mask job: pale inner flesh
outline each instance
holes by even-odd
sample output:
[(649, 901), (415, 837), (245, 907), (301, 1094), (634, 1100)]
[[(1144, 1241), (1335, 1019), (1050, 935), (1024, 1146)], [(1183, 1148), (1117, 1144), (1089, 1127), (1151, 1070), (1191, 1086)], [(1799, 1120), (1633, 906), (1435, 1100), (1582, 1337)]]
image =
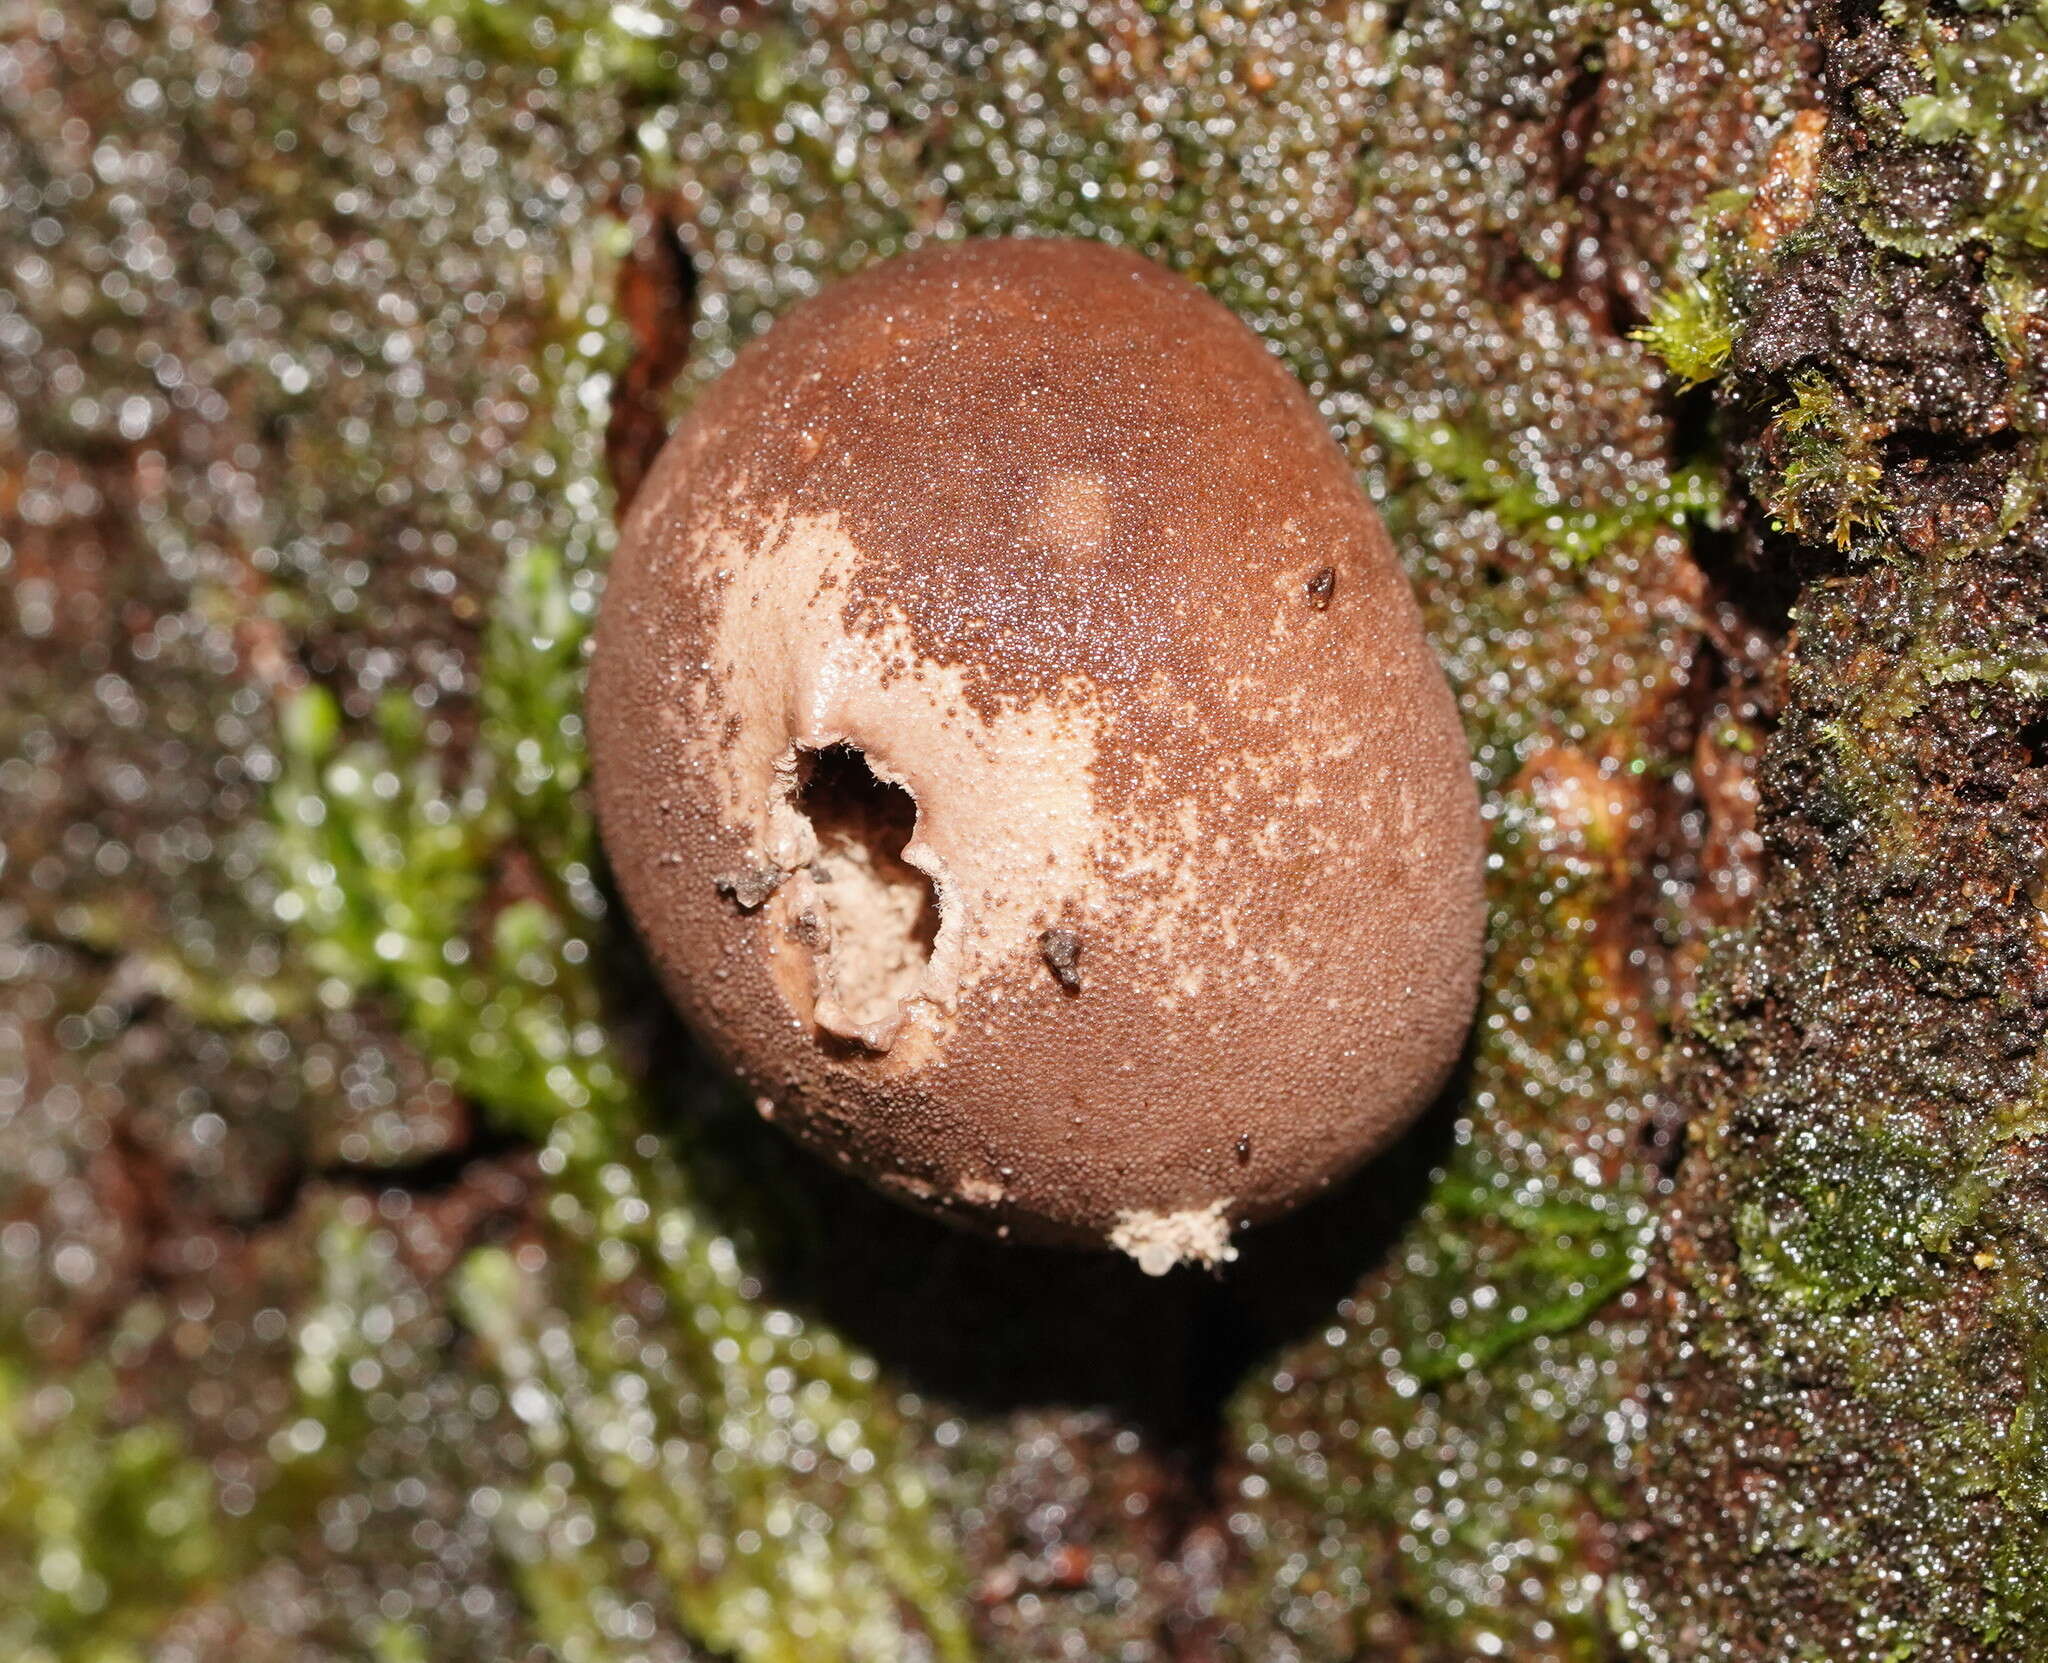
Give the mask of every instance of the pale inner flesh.
[(931, 879), (902, 858), (916, 827), (916, 804), (909, 792), (876, 776), (857, 747), (842, 743), (802, 756), (795, 805), (810, 823), (819, 849), (809, 871), (828, 927), (823, 966), (844, 1016), (861, 1028), (887, 1023), (922, 986), (939, 924), (939, 908)]

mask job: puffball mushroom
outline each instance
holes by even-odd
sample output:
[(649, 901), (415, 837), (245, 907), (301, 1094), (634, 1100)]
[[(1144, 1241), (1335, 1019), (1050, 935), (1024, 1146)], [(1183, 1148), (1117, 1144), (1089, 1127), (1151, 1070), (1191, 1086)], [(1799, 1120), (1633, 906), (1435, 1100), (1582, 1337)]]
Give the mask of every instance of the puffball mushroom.
[(875, 266), (789, 311), (707, 391), (660, 457), (625, 523), (597, 633), (588, 705), (601, 825), (622, 892), (681, 1013), (779, 1126), (918, 1207), (1031, 1239), (1116, 1244), (1149, 1269), (1232, 1258), (1232, 1229), (1290, 1208), (1393, 1139), (1443, 1084), (1471, 1020), (1482, 943), (1481, 819), (1454, 705), (1382, 526), (1307, 395), (1241, 322), (1191, 284), (1128, 252), (1071, 240), (990, 240), (922, 251)]

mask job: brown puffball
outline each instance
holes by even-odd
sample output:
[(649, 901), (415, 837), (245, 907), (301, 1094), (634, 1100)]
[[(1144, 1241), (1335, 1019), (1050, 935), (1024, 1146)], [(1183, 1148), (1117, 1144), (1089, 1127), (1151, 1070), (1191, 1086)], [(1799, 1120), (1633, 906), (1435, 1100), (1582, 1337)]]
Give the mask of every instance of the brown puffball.
[(1426, 1105), (1455, 1061), (1471, 1017), (1482, 943), (1481, 818), (1454, 706), (1380, 522), (1304, 391), (1234, 316), (1181, 278), (1119, 249), (1070, 241), (998, 240), (932, 249), (879, 265), (792, 309), (708, 391), (662, 454), (626, 521), (597, 635), (589, 708), (601, 823), (622, 890), (676, 1005), (778, 1125), (914, 1205), (1033, 1239), (1117, 1244), (1150, 1269), (1230, 1258), (1232, 1228), (1292, 1207), (1386, 1144)]

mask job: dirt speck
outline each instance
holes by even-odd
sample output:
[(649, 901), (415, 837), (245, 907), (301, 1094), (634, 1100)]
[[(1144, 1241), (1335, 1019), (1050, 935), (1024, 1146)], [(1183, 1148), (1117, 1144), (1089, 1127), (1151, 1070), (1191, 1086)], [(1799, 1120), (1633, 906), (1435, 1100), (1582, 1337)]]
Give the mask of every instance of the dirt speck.
[(1045, 930), (1040, 937), (1040, 949), (1043, 959), (1062, 988), (1069, 994), (1079, 993), (1081, 986), (1079, 960), (1082, 948), (1082, 938), (1073, 930), (1055, 927)]
[(782, 883), (785, 874), (771, 867), (752, 867), (718, 875), (713, 880), (715, 889), (734, 904), (740, 911), (750, 913), (759, 909)]

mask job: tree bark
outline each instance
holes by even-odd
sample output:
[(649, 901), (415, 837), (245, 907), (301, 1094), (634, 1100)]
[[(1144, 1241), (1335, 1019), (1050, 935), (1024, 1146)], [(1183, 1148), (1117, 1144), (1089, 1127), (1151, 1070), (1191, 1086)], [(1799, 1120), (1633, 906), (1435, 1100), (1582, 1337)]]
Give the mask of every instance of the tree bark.
[[(0, 689), (0, 1649), (17, 1658), (1030, 1659), (2030, 1658), (2048, 1612), (2042, 1021), (2048, 1006), (2048, 540), (2043, 521), (2048, 30), (2036, 6), (1901, 0), (1260, 4), (608, 6), (582, 0), (106, 0), (0, 5), (0, 576), (13, 612)], [(1211, 1278), (971, 1240), (905, 1214), (787, 1149), (689, 1048), (609, 897), (584, 792), (579, 663), (616, 517), (679, 411), (775, 313), (833, 276), (927, 239), (1012, 232), (1113, 238), (1182, 270), (1237, 309), (1311, 388), (1387, 514), (1461, 705), (1494, 836), (1490, 962), (1470, 1052), (1443, 1101), (1401, 1146)]]

